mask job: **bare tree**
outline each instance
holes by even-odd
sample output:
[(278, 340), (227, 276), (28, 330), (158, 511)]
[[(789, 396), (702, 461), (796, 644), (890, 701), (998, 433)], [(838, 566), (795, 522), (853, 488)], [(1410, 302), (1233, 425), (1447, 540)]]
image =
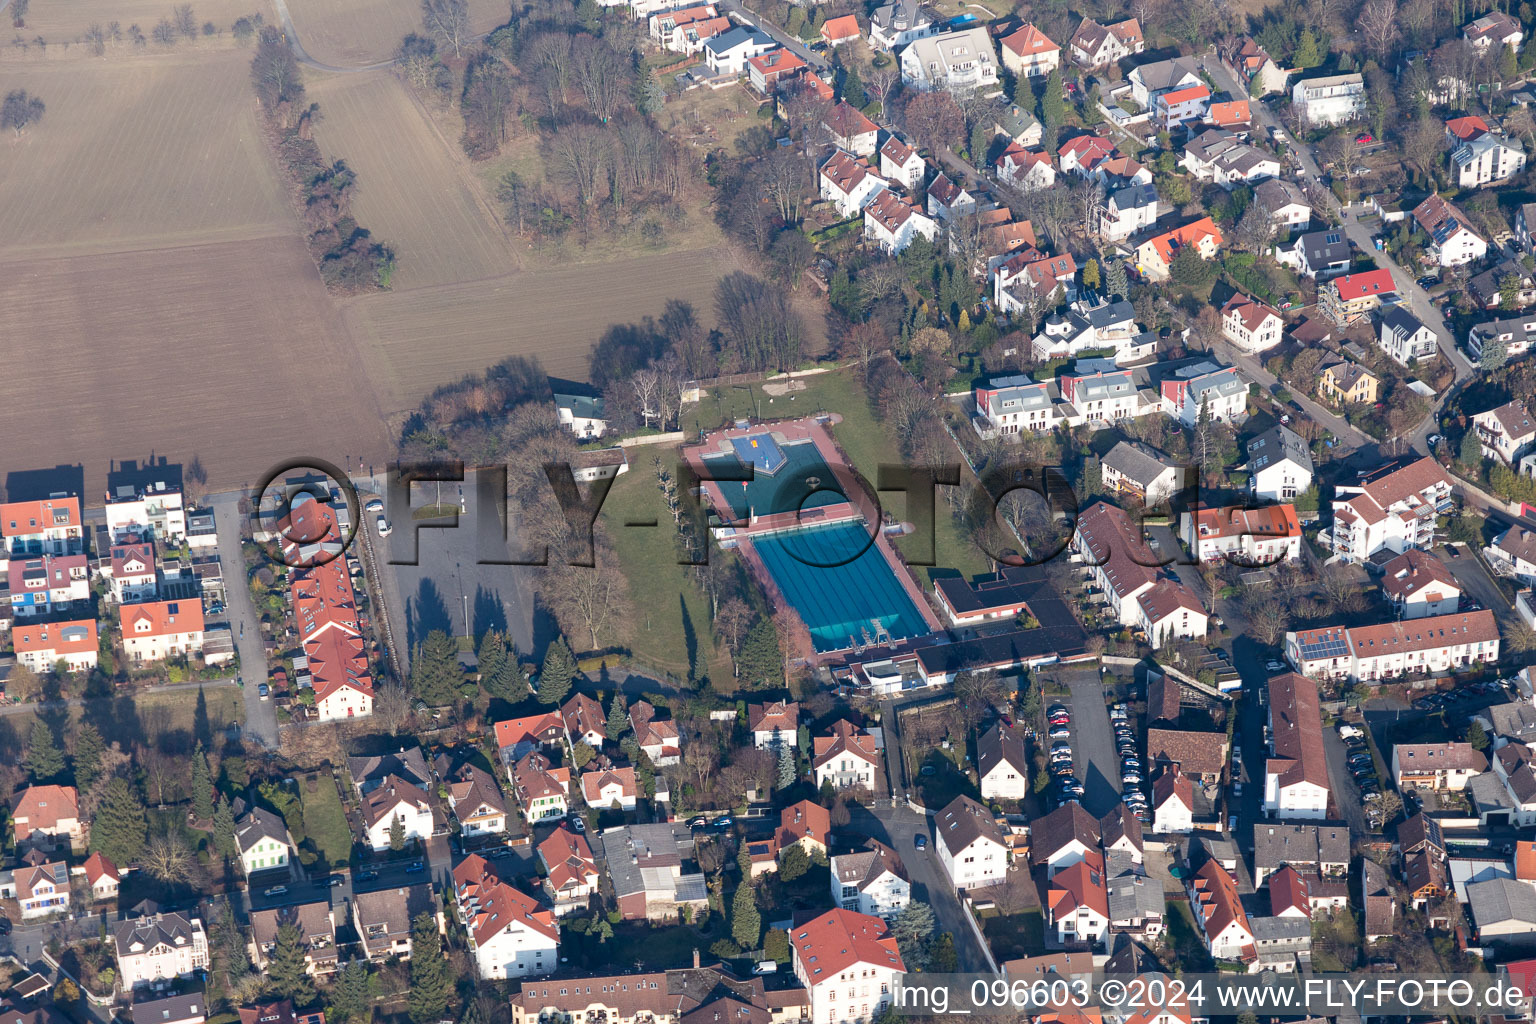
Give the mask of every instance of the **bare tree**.
[(782, 221), (791, 226), (798, 224), (801, 216), (801, 205), (806, 194), (808, 185), (804, 163), (787, 150), (777, 149), (760, 163), (757, 169), (763, 192), (773, 203)]
[(1405, 160), (1418, 169), (1421, 174), (1427, 178), (1432, 176), (1437, 172), (1444, 147), (1444, 132), (1436, 121), (1426, 115), (1418, 119), (1403, 133), (1401, 141)]
[(1362, 7), (1357, 20), (1357, 24), (1369, 50), (1378, 61), (1384, 63), (1399, 35), (1398, 20), (1398, 9), (1396, 0), (1368, 0)]
[(1260, 255), (1266, 252), (1276, 232), (1276, 225), (1273, 214), (1265, 205), (1259, 202), (1253, 202), (1234, 226), (1234, 243), (1240, 250)]
[(372, 716), (388, 735), (399, 735), (403, 730), (411, 714), (409, 693), (397, 682), (391, 681), (382, 683), (375, 688), (372, 706)]
[(423, 0), (422, 7), (424, 28), (445, 50), (452, 49), (455, 59), (462, 58), (464, 49), (470, 44), (469, 14), (467, 0)]
[(568, 126), (555, 133), (549, 141), (551, 168), (557, 181), (564, 183), (574, 192), (583, 212), (603, 193), (612, 156), (612, 140), (608, 133), (593, 125), (576, 124)]
[(965, 122), (963, 114), (955, 100), (946, 91), (937, 90), (918, 94), (906, 103), (902, 113), (904, 127), (921, 145), (935, 155), (957, 143), (963, 135)]
[(888, 101), (894, 94), (900, 79), (898, 66), (893, 62), (883, 67), (870, 69), (861, 75), (866, 94), (880, 103), (883, 112), (888, 116)]
[[(724, 602), (715, 618), (715, 630), (725, 642), (733, 658), (740, 649), (740, 645), (751, 625), (754, 616), (749, 606), (739, 598), (733, 597)], [(738, 674), (738, 670), (733, 670), (733, 674)]]
[(649, 429), (652, 419), (660, 417), (660, 396), (661, 386), (659, 376), (654, 370), (647, 367), (636, 371), (631, 377), (629, 383), (645, 426)]
[(630, 64), (603, 40), (582, 34), (573, 41), (571, 49), (571, 63), (574, 80), (582, 92), (592, 113), (604, 125), (613, 117), (630, 90), (632, 76)]
[(186, 881), (193, 864), (192, 853), (186, 841), (180, 834), (167, 831), (150, 838), (142, 863), (150, 875), (163, 882)]
[(193, 9), (190, 4), (181, 4), (174, 9), (174, 21), (176, 29), (180, 34), (188, 38), (194, 38), (197, 34), (198, 28)]

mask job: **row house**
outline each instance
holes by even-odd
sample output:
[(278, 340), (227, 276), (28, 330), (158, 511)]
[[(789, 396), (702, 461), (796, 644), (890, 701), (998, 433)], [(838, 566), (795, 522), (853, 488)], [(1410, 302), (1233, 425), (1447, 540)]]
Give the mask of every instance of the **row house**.
[(998, 66), (991, 36), (983, 26), (919, 38), (900, 52), (900, 65), (903, 83), (920, 91), (942, 89), (959, 95), (995, 87), (998, 82)]
[(1497, 459), (1507, 467), (1516, 466), (1524, 455), (1536, 446), (1536, 424), (1529, 415), (1523, 402), (1517, 399), (1473, 416), (1472, 425), (1479, 441), (1481, 456), (1485, 458)]
[(1234, 368), (1220, 366), (1208, 360), (1177, 369), (1174, 377), (1160, 381), (1161, 411), (1187, 428), (1195, 428), (1203, 414), (1213, 423), (1238, 422), (1245, 414), (1249, 387)]
[(1429, 552), (1417, 549), (1409, 549), (1383, 565), (1382, 591), (1401, 619), (1414, 619), (1453, 614), (1460, 608), (1461, 584), (1439, 558)]
[(1319, 288), (1319, 304), (1323, 313), (1333, 322), (1342, 326), (1350, 326), (1386, 303), (1397, 303), (1398, 293), (1390, 271), (1383, 268), (1344, 275), (1330, 280)]
[(123, 461), (109, 471), (103, 511), (109, 536), (114, 540), (130, 534), (152, 537), (158, 541), (175, 545), (186, 542), (188, 534), (182, 467), (163, 458), (141, 465), (132, 460)]
[(1434, 542), (1436, 516), (1451, 509), (1452, 481), (1431, 457), (1395, 460), (1361, 473), (1354, 484), (1342, 484), (1336, 488), (1333, 504), (1334, 527), (1331, 544), (1335, 553), (1348, 562), (1363, 563), (1383, 548), (1398, 553), (1414, 547), (1426, 548)]
[(1179, 251), (1190, 248), (1200, 259), (1208, 261), (1216, 257), (1223, 242), (1223, 236), (1210, 217), (1203, 217), (1191, 223), (1156, 236), (1142, 243), (1136, 250), (1137, 269), (1148, 281), (1159, 282), (1168, 280), (1172, 263)]
[(1017, 77), (1030, 78), (1045, 77), (1059, 68), (1061, 47), (1032, 24), (1026, 24), (1015, 31), (1002, 37), (999, 41), (1003, 65)]
[[(1270, 735), (1270, 754), (1265, 767), (1264, 810), (1267, 818), (1322, 820), (1327, 817), (1330, 792), (1328, 769), (1321, 729), (1321, 708), (1316, 684), (1304, 675), (1284, 673), (1269, 679), (1267, 710)], [(1287, 635), (1287, 649), (1292, 648)]]
[(1497, 662), (1500, 642), (1498, 627), (1491, 611), (1481, 610), (1364, 626), (1319, 628), (1286, 634), (1286, 656), (1297, 669), (1315, 678), (1367, 682), (1406, 676), (1425, 676), (1446, 673), (1480, 663)]
[(1199, 180), (1213, 182), (1230, 191), (1242, 186), (1251, 185), (1279, 176), (1281, 169), (1279, 162), (1274, 156), (1245, 142), (1232, 132), (1211, 128), (1188, 142), (1181, 162), (1184, 167)]
[(84, 554), (62, 555), (43, 554), (34, 556), (14, 557), (8, 562), (7, 575), (10, 605), (13, 615), (18, 619), (65, 612), (79, 602), (86, 602), (90, 597), (89, 564)]
[(985, 437), (1000, 436), (1015, 439), (1026, 433), (1036, 433), (1053, 429), (1062, 422), (1062, 417), (1050, 392), (1050, 385), (1038, 382), (1027, 376), (1018, 375), (996, 378), (987, 383), (974, 385), (973, 395), (976, 411), (971, 422), (979, 435)]
[(1138, 524), (1124, 511), (1105, 502), (1097, 502), (1079, 517), (1071, 547), (1086, 565), (1115, 617), (1123, 625), (1141, 630), (1155, 647), (1177, 636), (1197, 638), (1205, 635), (1209, 618), (1191, 591), (1176, 580), (1160, 579), (1155, 567), (1161, 562), (1145, 544)]
[(1109, 424), (1133, 418), (1140, 413), (1141, 400), (1132, 370), (1114, 368), (1108, 360), (1079, 360), (1074, 369), (1060, 375), (1059, 384), (1062, 399), (1072, 406), (1073, 416), (1090, 422)]
[(691, 56), (700, 50), (707, 39), (731, 28), (729, 18), (720, 15), (715, 4), (709, 3), (651, 15), (648, 20), (650, 37), (657, 45), (666, 50)]
[(1240, 293), (1235, 293), (1220, 309), (1223, 335), (1242, 351), (1251, 354), (1261, 352), (1276, 346), (1282, 341), (1284, 322), (1277, 310), (1262, 302)]
[(313, 690), (316, 717), (321, 723), (371, 715), (374, 690), (361, 617), (345, 558), (338, 555), (342, 533), (333, 507), (303, 494), (289, 517), (283, 536), (319, 537), (322, 550), (334, 545), (338, 554), (321, 561), (317, 558), (290, 558), (290, 564), (299, 566), (290, 573), (289, 598), (303, 653), (303, 667), (296, 682)]
[(915, 204), (888, 190), (882, 190), (863, 208), (864, 238), (889, 256), (899, 255), (919, 236), (932, 240), (937, 233), (938, 224), (921, 212)]
[(632, 972), (618, 975), (570, 977), (522, 982), (511, 994), (512, 1024), (546, 1024), (551, 1021), (598, 1022), (605, 1024), (672, 1024), (732, 1020), (762, 1024), (793, 1024), (810, 1020), (809, 991), (799, 986), (766, 985), (763, 977), (737, 978), (723, 965), (701, 966), (696, 954), (693, 967), (651, 972)]
[(80, 499), (75, 496), (58, 494), (45, 499), (0, 504), (0, 538), (4, 539), (6, 551), (13, 556), (50, 554), (55, 555), (84, 554), (84, 531)]
[(1199, 562), (1210, 562), (1224, 559), (1243, 566), (1265, 566), (1300, 560), (1302, 531), (1294, 506), (1288, 503), (1257, 508), (1237, 506), (1222, 508), (1203, 508), (1181, 514), (1181, 537)]
[(478, 977), (483, 980), (503, 980), (551, 973), (558, 968), (559, 927), (554, 913), (501, 879), (487, 860), (477, 855), (471, 855), (454, 868), (452, 875), (457, 912), (466, 932), (466, 940), (475, 962)]
[(1138, 597), (1136, 602), (1138, 615), (1135, 625), (1143, 633), (1154, 650), (1158, 650), (1167, 643), (1177, 639), (1199, 639), (1208, 633), (1209, 616), (1192, 590), (1179, 581), (1172, 579), (1161, 579)]
[(1474, 229), (1464, 213), (1439, 195), (1431, 195), (1413, 209), (1413, 216), (1417, 224), (1430, 238), (1429, 252), (1441, 267), (1457, 266), (1482, 259), (1487, 253), (1487, 243)]
[(12, 628), (12, 644), (17, 663), (40, 675), (46, 675), (61, 666), (68, 672), (84, 672), (97, 667), (99, 650), (96, 619), (87, 619), (47, 623), (16, 622)]
[(1090, 70), (1108, 66), (1145, 49), (1145, 42), (1139, 22), (1133, 18), (1106, 26), (1084, 17), (1068, 43), (1072, 60), (1079, 65)]
[(139, 540), (133, 535), (111, 546), (109, 558), (103, 565), (114, 600), (121, 604), (152, 600), (158, 595), (158, 568), (153, 542)]

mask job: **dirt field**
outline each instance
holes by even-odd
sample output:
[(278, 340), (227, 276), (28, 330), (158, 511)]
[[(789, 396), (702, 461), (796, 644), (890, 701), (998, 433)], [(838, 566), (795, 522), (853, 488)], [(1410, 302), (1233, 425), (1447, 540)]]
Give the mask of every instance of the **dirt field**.
[(0, 139), (0, 260), (33, 253), (98, 252), (259, 236), (294, 230), (294, 222), (264, 142), (259, 136), (243, 50), (200, 55), (171, 55), (150, 60), (49, 62), (21, 68), (0, 64), (0, 93), (25, 88), (47, 104), (45, 119), (19, 138), (7, 131)]
[(519, 353), (537, 356), (552, 375), (585, 378), (587, 353), (608, 325), (659, 315), (669, 297), (691, 301), (704, 324), (713, 324), (713, 288), (717, 279), (737, 266), (728, 249), (679, 253), (629, 261), (523, 273), (497, 280), (351, 299), (344, 313), (370, 369), (386, 413), (411, 408), (430, 389)]
[[(421, 30), (421, 5), (419, 0), (289, 0), (289, 12), (306, 50), (317, 61), (342, 67), (364, 65), (391, 58), (401, 39), (408, 33)], [(472, 32), (485, 34), (508, 20), (509, 12), (506, 0), (468, 0)]]
[(338, 461), (345, 455), (362, 455), (382, 463), (387, 435), (338, 316), (298, 235), (261, 240), (139, 252), (0, 263), (0, 307), (6, 310), (7, 337), (27, 340), (24, 358), (0, 379), (0, 430), (10, 441), (0, 453), (0, 473), (83, 461), (88, 493), (103, 491), (108, 460), (153, 451), (179, 460), (200, 454), (214, 488), (251, 483), (277, 461), (310, 453)]
[[(17, 33), (30, 41), (41, 35), (51, 47), (81, 39), (90, 25), (96, 22), (105, 28), (113, 21), (118, 22), (125, 35), (131, 25), (137, 24), (147, 38), (161, 18), (172, 18), (178, 0), (31, 0), (24, 30), (12, 30), (9, 16), (4, 21), (5, 39), (8, 43)], [(190, 0), (200, 32), (204, 22), (212, 21), (227, 41), (233, 22), (240, 17), (258, 12), (271, 23), (274, 17), (274, 10), (269, 0)], [(146, 49), (157, 51), (161, 49), (151, 42)]]
[(358, 174), (360, 188), (352, 209), (359, 222), (395, 249), (399, 260), (392, 287), (402, 290), (498, 277), (519, 265), (491, 210), (481, 203), (466, 166), (457, 158), (457, 139), (444, 139), (407, 94), (405, 86), (387, 70), (348, 76), (311, 76), (310, 96), (321, 105), (322, 115), (315, 138), (328, 157), (342, 157)]

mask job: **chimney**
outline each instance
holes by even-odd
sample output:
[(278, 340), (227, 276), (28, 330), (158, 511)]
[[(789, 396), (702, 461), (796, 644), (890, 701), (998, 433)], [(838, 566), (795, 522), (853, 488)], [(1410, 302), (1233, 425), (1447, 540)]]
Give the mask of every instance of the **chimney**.
[(700, 968), (700, 951), (698, 947), (694, 947), (692, 951), (692, 957), (693, 967), (696, 969)]

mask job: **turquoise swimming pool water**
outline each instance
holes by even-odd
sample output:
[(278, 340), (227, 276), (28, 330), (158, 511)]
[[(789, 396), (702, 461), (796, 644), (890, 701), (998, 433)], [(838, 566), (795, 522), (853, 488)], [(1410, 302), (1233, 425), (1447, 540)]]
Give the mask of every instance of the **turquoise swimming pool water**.
[[(761, 516), (777, 513), (794, 512), (841, 503), (847, 500), (840, 485), (812, 442), (790, 442), (781, 447), (786, 462), (773, 473), (756, 472), (751, 482), (728, 480), (717, 483), (737, 519), (744, 519), (754, 513)], [(727, 468), (744, 475), (745, 465), (734, 453), (704, 456), (705, 465), (725, 477)]]
[(855, 520), (752, 536), (751, 541), (783, 594), (807, 626), (817, 652), (841, 650), (866, 642), (875, 635), (872, 620), (878, 620), (893, 641), (928, 633), (930, 628), (907, 594), (890, 563), (872, 542), (865, 523)]

